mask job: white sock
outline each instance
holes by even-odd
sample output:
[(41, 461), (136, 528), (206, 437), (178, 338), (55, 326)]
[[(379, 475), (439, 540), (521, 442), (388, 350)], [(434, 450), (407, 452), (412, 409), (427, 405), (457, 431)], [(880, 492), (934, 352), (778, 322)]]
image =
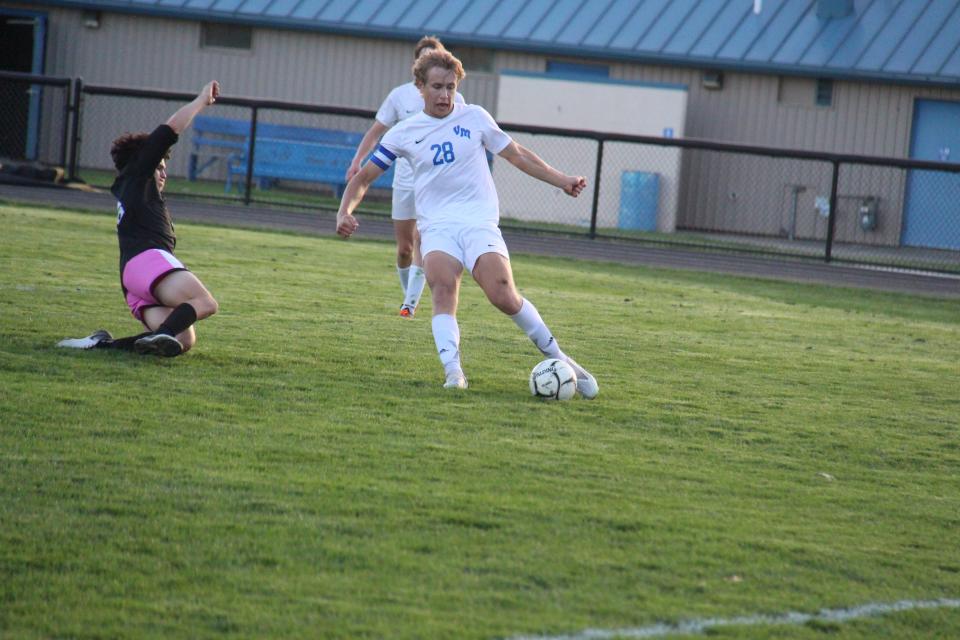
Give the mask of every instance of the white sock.
[(447, 375), (452, 371), (461, 370), (459, 347), (460, 334), (458, 325), (455, 317), (448, 314), (437, 314), (432, 317), (432, 330), (439, 357)]
[(401, 286), (406, 297), (407, 285), (409, 277), (410, 267), (400, 267), (398, 264), (397, 268), (397, 272)]
[(404, 304), (412, 309), (416, 309), (420, 301), (426, 282), (425, 272), (421, 266), (413, 265), (410, 269), (407, 284)]
[(561, 351), (557, 342), (532, 303), (524, 298), (520, 311), (510, 317), (526, 334), (540, 351), (546, 356), (553, 358), (560, 358), (566, 360), (565, 354)]

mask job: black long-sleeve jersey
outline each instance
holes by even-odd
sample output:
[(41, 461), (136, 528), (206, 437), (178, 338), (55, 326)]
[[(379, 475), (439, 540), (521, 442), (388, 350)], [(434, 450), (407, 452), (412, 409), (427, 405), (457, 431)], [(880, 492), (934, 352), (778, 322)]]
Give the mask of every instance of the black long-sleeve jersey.
[(176, 243), (176, 237), (171, 217), (154, 178), (154, 173), (171, 146), (177, 142), (178, 136), (167, 124), (159, 126), (150, 134), (141, 150), (134, 156), (113, 183), (111, 191), (117, 200), (117, 229), (120, 251), (120, 278), (128, 261), (143, 251), (150, 249), (161, 249), (173, 253)]

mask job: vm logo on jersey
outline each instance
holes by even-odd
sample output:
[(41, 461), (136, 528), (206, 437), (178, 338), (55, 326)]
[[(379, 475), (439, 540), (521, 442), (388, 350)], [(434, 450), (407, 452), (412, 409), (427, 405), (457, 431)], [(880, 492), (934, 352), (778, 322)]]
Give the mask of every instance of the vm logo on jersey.
[(461, 137), (470, 138), (470, 130), (463, 128), (458, 125), (456, 125), (453, 129), (454, 134)]

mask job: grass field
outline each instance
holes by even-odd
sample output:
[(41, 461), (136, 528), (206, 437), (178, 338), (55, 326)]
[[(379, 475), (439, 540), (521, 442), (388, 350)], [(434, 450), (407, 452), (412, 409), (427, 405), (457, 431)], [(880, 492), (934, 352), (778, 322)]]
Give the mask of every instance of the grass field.
[[(527, 392), (527, 373), (540, 358), (520, 331), (465, 282), (459, 316), (469, 391), (445, 392), (430, 332), (428, 301), (415, 321), (401, 320), (392, 245), (180, 224), (178, 254), (206, 283), (221, 303), (221, 314), (199, 324), (197, 349), (169, 361), (118, 353), (57, 350), (56, 341), (104, 327), (119, 336), (139, 331), (120, 296), (113, 217), (0, 204), (0, 638), (504, 638), (646, 628), (654, 624), (960, 597), (960, 302), (516, 255), (515, 277), (568, 352), (596, 374), (602, 391), (595, 402), (539, 403)], [(708, 631), (719, 638), (960, 638), (960, 608), (940, 607), (794, 625), (731, 624)]]

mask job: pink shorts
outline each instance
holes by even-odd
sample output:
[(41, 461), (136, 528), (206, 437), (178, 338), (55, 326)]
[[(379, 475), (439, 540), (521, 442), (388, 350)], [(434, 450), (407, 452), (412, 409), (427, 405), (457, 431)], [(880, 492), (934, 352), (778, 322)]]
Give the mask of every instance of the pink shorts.
[(140, 253), (126, 263), (122, 276), (122, 283), (126, 291), (126, 302), (132, 314), (138, 321), (144, 322), (143, 312), (146, 308), (161, 305), (153, 296), (153, 287), (164, 276), (173, 271), (186, 270), (185, 266), (172, 254), (164, 250), (156, 249), (150, 249)]

